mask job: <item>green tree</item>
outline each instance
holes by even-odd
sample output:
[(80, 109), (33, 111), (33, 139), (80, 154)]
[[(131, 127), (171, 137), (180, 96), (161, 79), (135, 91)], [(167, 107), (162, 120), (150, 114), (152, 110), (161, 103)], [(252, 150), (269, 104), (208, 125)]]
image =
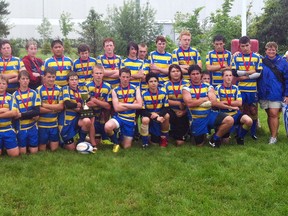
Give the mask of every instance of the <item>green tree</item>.
[(73, 31), (73, 28), (74, 24), (75, 23), (71, 22), (71, 14), (67, 12), (62, 12), (62, 14), (60, 16), (59, 23), (60, 29), (64, 38), (64, 46), (65, 52), (70, 54), (71, 52), (71, 43), (69, 39), (68, 38), (69, 33)]
[(260, 52), (264, 51), (265, 44), (269, 41), (274, 41), (278, 43), (280, 52), (284, 52), (287, 48), (288, 40), (288, 30), (287, 26), (288, 14), (288, 0), (267, 0), (264, 7), (264, 11), (261, 15), (257, 16), (253, 19), (252, 23), (249, 28), (250, 35), (259, 40)]
[(143, 42), (149, 45), (154, 42), (156, 37), (161, 34), (162, 27), (155, 22), (155, 17), (156, 11), (150, 6), (149, 2), (146, 2), (145, 5), (141, 6), (133, 1), (129, 0), (124, 2), (123, 6), (118, 8), (116, 7), (112, 8), (108, 8), (108, 21), (109, 25), (110, 33), (116, 41), (116, 49), (118, 54), (122, 55), (126, 55), (126, 47), (129, 41), (133, 41), (137, 43)]
[(177, 11), (174, 17), (174, 21), (175, 20), (173, 27), (174, 25), (175, 32), (179, 33), (184, 30), (187, 30), (192, 34), (193, 38), (192, 42), (190, 43), (194, 46), (198, 45), (201, 41), (201, 35), (203, 35), (203, 31), (202, 31), (199, 19), (199, 14), (204, 7), (200, 7), (195, 9), (192, 14), (190, 13), (184, 13)]
[(52, 26), (49, 20), (45, 17), (42, 19), (42, 23), (37, 27), (38, 34), (39, 33), (41, 38), (44, 40), (49, 40), (51, 38), (52, 32)]
[(15, 56), (20, 57), (24, 57), (19, 55), (21, 54), (21, 49), (24, 48), (26, 43), (24, 39), (18, 38), (12, 39), (14, 38), (10, 39), (9, 40), (9, 41), (12, 47), (12, 55)]
[(206, 52), (208, 50), (207, 39), (206, 31), (205, 31), (207, 23), (207, 19), (206, 18), (201, 26), (199, 19), (199, 14), (204, 7), (199, 7), (194, 10), (193, 13), (188, 13), (176, 12), (174, 19), (175, 21), (173, 25), (174, 28), (176, 33), (179, 33), (184, 30), (188, 30), (192, 35), (192, 37), (191, 46), (196, 47), (202, 54), (202, 52)]
[(71, 14), (67, 12), (62, 12), (62, 14), (60, 16), (59, 23), (61, 32), (62, 32), (64, 38), (67, 39), (69, 33), (73, 31), (73, 28), (74, 24), (75, 23), (71, 22)]
[(0, 35), (1, 39), (3, 37), (7, 37), (5, 36), (9, 35), (9, 26), (7, 24), (6, 16), (10, 14), (10, 13), (7, 8), (8, 8), (9, 4), (10, 3), (8, 3), (4, 0), (0, 0)]
[(45, 17), (42, 19), (42, 23), (38, 26), (37, 25), (37, 30), (40, 35), (40, 36), (42, 40), (42, 48), (41, 52), (46, 55), (46, 54), (50, 53), (50, 45), (49, 41), (51, 37), (52, 33), (52, 26), (49, 20)]
[(232, 39), (239, 38), (241, 35), (241, 17), (239, 16), (230, 16), (230, 14), (233, 4), (234, 0), (225, 0), (221, 7), (214, 13), (211, 13), (210, 18), (211, 29), (209, 33), (210, 37), (210, 41), (212, 41), (212, 37), (216, 35), (220, 34), (224, 36), (226, 40), (226, 49), (230, 49)]
[(86, 20), (81, 23), (80, 24), (81, 31), (78, 32), (81, 36), (80, 40), (85, 43), (87, 43), (90, 47), (92, 56), (96, 57), (98, 52), (101, 50), (102, 46), (102, 42), (104, 38), (108, 36), (108, 32), (106, 22), (102, 19), (103, 15), (97, 13), (94, 8), (90, 9), (90, 10)]

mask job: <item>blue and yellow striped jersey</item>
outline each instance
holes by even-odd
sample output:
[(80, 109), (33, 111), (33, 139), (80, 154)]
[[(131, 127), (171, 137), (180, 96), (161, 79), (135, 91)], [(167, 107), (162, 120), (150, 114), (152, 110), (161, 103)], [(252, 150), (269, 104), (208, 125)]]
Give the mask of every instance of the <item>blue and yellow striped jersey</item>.
[(59, 58), (53, 56), (45, 60), (44, 64), (42, 67), (42, 73), (46, 67), (53, 67), (56, 71), (56, 77), (55, 84), (61, 86), (61, 87), (67, 85), (68, 83), (67, 79), (67, 75), (73, 70), (73, 64), (72, 60), (68, 57), (64, 56)]
[[(74, 90), (69, 87), (69, 86), (66, 86), (62, 87), (62, 93), (63, 103), (66, 101), (70, 101), (74, 103), (82, 103), (81, 93), (83, 92), (87, 92), (87, 89), (84, 87), (79, 87), (78, 85), (77, 90)], [(78, 116), (78, 113), (73, 109), (67, 109), (65, 108), (64, 110), (60, 112), (59, 117), (59, 125), (64, 126), (64, 125), (68, 125), (74, 118)]]
[[(122, 61), (122, 66), (120, 67), (125, 67), (129, 68), (131, 72), (131, 76), (132, 76), (136, 74), (140, 71), (138, 70), (144, 69), (144, 62), (142, 60), (138, 59), (134, 60), (129, 58), (127, 58)], [(141, 79), (131, 78), (133, 77), (131, 77), (130, 82), (130, 84), (137, 86), (135, 87), (140, 87), (140, 85)]]
[[(144, 68), (143, 66), (144, 74), (146, 75), (150, 73), (150, 61), (148, 59), (144, 59)], [(148, 85), (145, 80), (142, 80), (141, 83), (140, 89), (142, 93), (143, 91), (148, 89)]]
[[(127, 103), (132, 104), (136, 99), (136, 91), (137, 87), (133, 85), (129, 84), (129, 86), (122, 89), (121, 85), (113, 89), (115, 92), (117, 96), (119, 102), (123, 103)], [(117, 116), (122, 119), (125, 120), (133, 122), (135, 121), (136, 111), (134, 108), (133, 110), (129, 110), (116, 113)]]
[[(86, 86), (89, 93), (90, 97), (94, 97), (100, 100), (107, 102), (111, 102), (112, 100), (111, 95), (111, 91), (112, 89), (109, 83), (105, 82), (101, 82), (103, 83), (99, 86), (96, 86), (96, 85), (94, 81), (90, 81)], [(100, 107), (93, 107), (94, 113), (97, 118), (98, 121), (101, 113), (102, 108)]]
[(96, 64), (96, 59), (91, 57), (88, 57), (88, 60), (82, 60), (79, 58), (74, 61), (73, 66), (73, 71), (76, 72), (79, 78), (79, 82), (78, 84), (79, 86), (83, 86), (87, 84), (88, 83), (93, 80), (93, 75), (92, 77), (93, 72), (93, 68), (97, 63)]
[[(14, 106), (13, 101), (13, 96), (10, 94), (6, 92), (4, 95), (0, 95), (0, 108), (9, 108), (7, 109), (17, 111), (17, 108)], [(12, 123), (12, 118), (0, 118), (0, 132), (4, 132), (6, 131), (13, 130)]]
[[(0, 72), (5, 75), (5, 74), (9, 74), (14, 73), (19, 74), (19, 72), (20, 68), (24, 66), (23, 62), (17, 57), (11, 56), (11, 58), (7, 59), (0, 58)], [(9, 83), (8, 85), (8, 89), (14, 89), (18, 87), (18, 82), (16, 83)]]
[[(218, 85), (215, 90), (215, 91), (217, 98), (218, 101), (226, 101), (231, 100), (231, 102), (234, 101), (242, 101), (242, 98), (241, 93), (236, 85), (232, 85), (231, 87), (225, 87), (222, 85)], [(237, 112), (237, 110), (221, 109), (220, 110), (220, 111), (226, 113), (231, 116), (234, 116)]]
[[(191, 65), (195, 64), (202, 63), (201, 56), (198, 50), (192, 47), (188, 47), (190, 48), (186, 50), (184, 50), (180, 47), (174, 49), (172, 53), (173, 58), (173, 62), (178, 62), (179, 65)], [(183, 74), (183, 78), (189, 80), (190, 80), (190, 78), (188, 74)]]
[[(206, 56), (206, 65), (218, 65), (223, 66), (224, 64), (228, 66), (231, 66), (232, 56), (230, 51), (226, 50), (223, 52), (217, 52), (214, 50), (211, 51), (210, 50)], [(219, 70), (217, 71), (210, 71), (212, 75), (211, 78), (211, 84), (214, 86), (216, 86), (223, 83), (222, 73), (223, 72)]]
[[(13, 102), (13, 106), (15, 106), (21, 114), (32, 110), (36, 106), (41, 106), (41, 103), (39, 95), (36, 91), (32, 89), (28, 89), (27, 91), (23, 92), (19, 91), (21, 90), (19, 88), (18, 90), (14, 92), (13, 97), (14, 98)], [(30, 119), (26, 119), (20, 120), (22, 119), (17, 119), (15, 122), (15, 129), (18, 130), (26, 130), (31, 128), (38, 122), (32, 118)]]
[[(187, 90), (190, 92), (192, 99), (193, 100), (197, 100), (197, 97), (201, 98), (206, 97), (208, 97), (208, 93), (210, 89), (210, 88), (214, 88), (208, 84), (204, 83), (203, 83), (199, 85), (192, 85), (191, 83), (190, 87), (186, 87), (186, 85), (183, 89)], [(203, 107), (199, 107), (192, 107), (188, 108), (189, 110), (188, 114), (190, 121), (192, 116), (193, 119), (201, 118), (205, 118), (210, 113), (211, 109), (212, 108)]]
[[(182, 94), (182, 90), (184, 86), (188, 87), (190, 86), (190, 82), (188, 80), (182, 79), (181, 81), (177, 82), (168, 81), (164, 84), (166, 92), (168, 96), (168, 100), (179, 101), (182, 103), (184, 103)], [(176, 110), (180, 110), (179, 106), (170, 106), (171, 109)]]
[(167, 94), (166, 93), (163, 89), (158, 88), (158, 89), (157, 93), (151, 93), (149, 90), (149, 89), (143, 92), (142, 95), (143, 101), (143, 105), (142, 109), (144, 109), (151, 113), (153, 112), (158, 113), (160, 112), (162, 108), (167, 107), (169, 107), (168, 98)]
[[(244, 54), (240, 53), (239, 55), (234, 57), (232, 61), (232, 69), (239, 70), (247, 71), (250, 70), (262, 70), (262, 60), (259, 54), (253, 53), (251, 55), (251, 62), (250, 59), (250, 54)], [(257, 92), (257, 80), (255, 79), (245, 79), (247, 80), (239, 81), (238, 84), (239, 90), (242, 92)]]
[[(44, 85), (40, 85), (36, 90), (39, 95), (41, 100), (41, 104), (58, 104), (63, 103), (62, 90), (60, 86), (56, 85), (55, 84), (53, 88), (46, 88), (46, 86)], [(38, 120), (38, 126), (42, 128), (50, 128), (57, 127), (58, 125), (58, 113), (41, 113)]]
[[(102, 66), (106, 69), (104, 70), (112, 70), (117, 69), (118, 71), (121, 67), (122, 62), (122, 58), (118, 55), (114, 55), (113, 57), (109, 57), (105, 55), (99, 55), (97, 58), (97, 64)], [(103, 80), (111, 85), (112, 88), (114, 88), (119, 85), (120, 81), (119, 82), (119, 78), (112, 78), (106, 77), (104, 76)]]
[[(167, 52), (166, 52), (163, 54), (162, 54), (157, 51), (151, 51), (148, 58), (151, 64), (155, 64), (158, 67), (164, 69), (168, 69), (171, 64), (177, 64), (177, 62), (174, 62), (171, 54)], [(162, 85), (167, 81), (169, 80), (168, 75), (159, 73), (158, 76), (159, 80), (159, 84)]]

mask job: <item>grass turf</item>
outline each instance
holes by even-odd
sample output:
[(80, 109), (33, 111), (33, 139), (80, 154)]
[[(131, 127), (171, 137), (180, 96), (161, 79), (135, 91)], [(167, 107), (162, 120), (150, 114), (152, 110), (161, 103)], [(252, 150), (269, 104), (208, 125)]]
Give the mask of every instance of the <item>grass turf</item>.
[(18, 158), (0, 157), (1, 173), (0, 215), (258, 215), (287, 215), (288, 182), (287, 169), (288, 165), (287, 156), (288, 146), (282, 123), (280, 132), (279, 141), (276, 145), (268, 145), (267, 127), (262, 111), (261, 118), (262, 127), (258, 134), (259, 139), (255, 141), (248, 137), (244, 146), (237, 146), (234, 141), (229, 145), (225, 145), (218, 149), (213, 149), (208, 146), (199, 148), (187, 143), (181, 147), (177, 148), (171, 144), (165, 150), (155, 146), (143, 151), (139, 144), (128, 150), (121, 150), (118, 154), (112, 153), (112, 146), (103, 146), (96, 154), (84, 155), (66, 151), (62, 149), (56, 152), (42, 152), (35, 155), (25, 155)]

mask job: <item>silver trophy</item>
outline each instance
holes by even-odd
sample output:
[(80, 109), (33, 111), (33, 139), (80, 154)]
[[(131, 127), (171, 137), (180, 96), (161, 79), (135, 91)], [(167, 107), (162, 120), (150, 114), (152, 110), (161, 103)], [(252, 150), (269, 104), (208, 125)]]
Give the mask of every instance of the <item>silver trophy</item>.
[(94, 116), (93, 110), (92, 109), (88, 107), (87, 102), (87, 101), (89, 98), (89, 93), (87, 92), (81, 92), (80, 95), (81, 95), (82, 103), (82, 108), (80, 112), (80, 118), (90, 118)]

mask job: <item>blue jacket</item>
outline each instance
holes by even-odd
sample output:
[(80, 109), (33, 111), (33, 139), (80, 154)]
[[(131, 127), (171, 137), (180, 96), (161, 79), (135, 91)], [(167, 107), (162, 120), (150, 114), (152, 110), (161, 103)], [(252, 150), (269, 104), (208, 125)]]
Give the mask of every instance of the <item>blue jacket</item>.
[[(263, 68), (261, 76), (258, 80), (258, 96), (260, 100), (281, 101), (283, 100), (283, 96), (288, 96), (288, 64), (281, 56), (277, 54), (275, 58), (271, 60), (272, 62), (283, 75), (285, 80), (285, 83), (281, 83), (277, 78), (274, 73), (269, 67), (264, 64), (263, 63)], [(268, 58), (267, 56), (264, 58)]]

